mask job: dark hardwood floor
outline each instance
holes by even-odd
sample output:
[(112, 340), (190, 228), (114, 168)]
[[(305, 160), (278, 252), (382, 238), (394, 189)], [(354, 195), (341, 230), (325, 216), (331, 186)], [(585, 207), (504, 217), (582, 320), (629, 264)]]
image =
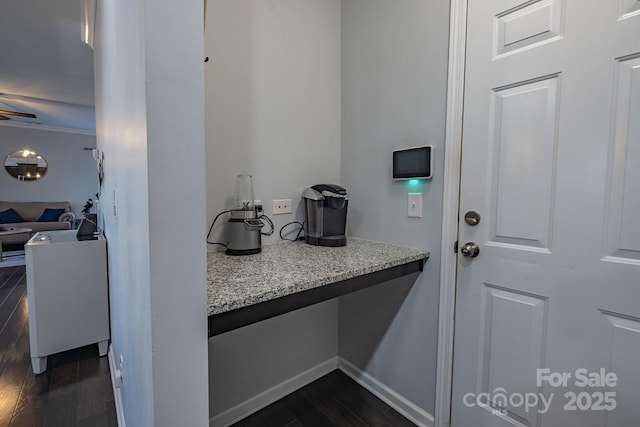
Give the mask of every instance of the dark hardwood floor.
[(374, 427), (381, 426), (415, 426), (392, 408), (355, 382), (339, 370), (336, 370), (300, 389), (235, 424), (238, 427), (273, 427), (298, 426), (313, 427), (338, 426), (342, 427), (357, 426), (363, 427), (368, 426)]
[(51, 356), (48, 360), (48, 369), (43, 374), (36, 376), (32, 373), (29, 350), (28, 312), (25, 266), (0, 268), (0, 427), (9, 426), (35, 426), (84, 427), (117, 426), (115, 408), (107, 358), (98, 356), (97, 344)]
[[(29, 351), (28, 311), (25, 266), (0, 268), (0, 427), (54, 426), (59, 427), (88, 427), (117, 426), (116, 416), (107, 357), (98, 357), (97, 345), (90, 346), (49, 356), (47, 372), (37, 376), (32, 373)], [(240, 427), (258, 426), (263, 427), (303, 426), (312, 427), (338, 426), (342, 427), (357, 426), (414, 426), (414, 424), (341, 372), (336, 370), (235, 424)]]

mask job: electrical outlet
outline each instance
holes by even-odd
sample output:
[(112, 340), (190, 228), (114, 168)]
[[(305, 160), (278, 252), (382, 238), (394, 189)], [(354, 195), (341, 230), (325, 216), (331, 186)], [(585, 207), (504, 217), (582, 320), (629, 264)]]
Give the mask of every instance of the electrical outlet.
[(124, 387), (124, 360), (123, 355), (120, 355), (119, 359), (119, 363), (117, 367), (114, 371), (114, 381), (116, 388), (120, 388)]
[(114, 217), (117, 217), (118, 198), (117, 191), (117, 187), (114, 187), (113, 192), (113, 213)]
[(274, 215), (283, 214), (288, 214), (292, 213), (292, 200), (290, 199), (276, 199), (278, 200), (273, 200), (273, 211), (272, 211)]
[(422, 218), (422, 193), (408, 193), (408, 217), (413, 217)]

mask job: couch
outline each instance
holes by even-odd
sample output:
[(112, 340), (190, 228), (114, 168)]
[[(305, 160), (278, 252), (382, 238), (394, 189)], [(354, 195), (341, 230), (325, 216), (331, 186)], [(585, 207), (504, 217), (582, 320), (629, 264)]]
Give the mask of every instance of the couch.
[[(71, 229), (71, 223), (75, 219), (75, 215), (71, 212), (69, 202), (14, 202), (0, 201), (0, 213), (12, 208), (20, 215), (20, 217), (25, 221), (21, 222), (4, 223), (0, 222), (0, 229), (13, 227), (20, 228), (28, 228), (32, 229), (32, 235), (39, 231), (62, 230), (67, 230)], [(19, 234), (17, 235), (9, 235), (2, 238), (2, 245), (25, 244), (30, 237), (28, 234)], [(64, 211), (56, 220), (48, 222), (39, 222), (38, 220), (47, 208), (54, 209), (63, 209)]]

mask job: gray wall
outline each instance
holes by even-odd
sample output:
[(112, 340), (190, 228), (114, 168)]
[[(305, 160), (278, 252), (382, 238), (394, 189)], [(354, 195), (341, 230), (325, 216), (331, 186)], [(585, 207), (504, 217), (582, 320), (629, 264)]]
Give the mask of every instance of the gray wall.
[[(232, 206), (236, 174), (253, 174), (255, 198), (263, 201), (266, 213), (276, 222), (276, 228), (301, 217), (300, 197), (304, 187), (323, 182), (340, 183), (340, 0), (209, 0), (205, 40), (207, 56), (211, 59), (206, 65), (207, 217), (210, 222), (217, 213)], [(290, 198), (293, 202), (293, 214), (272, 216), (272, 199)], [(280, 240), (274, 236), (265, 243)]]
[(210, 339), (210, 352), (209, 367), (211, 416), (216, 415), (267, 390), (332, 358), (337, 355), (338, 301), (334, 300), (318, 304), (248, 326)]
[[(414, 284), (413, 276), (360, 292), (331, 302), (216, 337), (209, 342), (211, 416), (215, 415), (336, 355), (336, 342), (338, 354), (430, 413), (434, 413), (437, 336), (440, 240), (449, 2), (442, 0), (405, 0), (391, 3), (387, 0), (299, 1), (210, 0), (205, 47), (210, 60), (206, 70), (207, 152), (207, 217), (210, 222), (216, 213), (231, 206), (236, 173), (253, 173), (256, 199), (262, 200), (270, 214), (272, 198), (293, 198), (295, 208), (303, 187), (323, 181), (341, 183), (350, 191), (349, 233), (355, 236), (427, 249), (433, 253), (424, 273)], [(391, 181), (390, 158), (392, 149), (433, 143), (436, 157), (434, 179), (412, 187)], [(424, 218), (407, 218), (407, 192), (424, 193)], [(277, 226), (302, 216), (299, 208), (291, 215), (274, 217)]]
[[(339, 355), (357, 366), (430, 413), (434, 414), (438, 315), (439, 273), (442, 209), (443, 165), (445, 123), (449, 1), (443, 0), (405, 0), (398, 2), (383, 0), (342, 0), (342, 182), (352, 195), (349, 208), (349, 230), (353, 236), (427, 249), (432, 254), (421, 277), (410, 287), (400, 280), (393, 286), (386, 285), (341, 298), (339, 310)], [(411, 188), (407, 183), (391, 181), (391, 153), (393, 149), (433, 143), (435, 156), (434, 178)], [(423, 192), (423, 218), (407, 218), (407, 192)]]
[(72, 133), (56, 132), (8, 126), (0, 126), (0, 158), (3, 162), (7, 155), (19, 149), (29, 149), (42, 155), (48, 163), (49, 169), (42, 180), (31, 182), (19, 182), (3, 170), (0, 173), (0, 200), (11, 201), (69, 201), (74, 212), (79, 215), (88, 198), (95, 199), (95, 195), (98, 191), (97, 169), (91, 151), (83, 151), (83, 147), (89, 147), (93, 148), (97, 145), (95, 136)]
[[(276, 242), (278, 230), (283, 224), (301, 218), (300, 194), (305, 186), (325, 182), (340, 183), (340, 0), (210, 0), (208, 4), (206, 35), (206, 55), (211, 58), (206, 67), (207, 157), (207, 218), (212, 221), (216, 213), (232, 206), (235, 174), (248, 173), (254, 176), (255, 198), (264, 201), (267, 215), (271, 215), (271, 200), (275, 198), (292, 198), (294, 214), (271, 216), (276, 224), (276, 235), (262, 243)], [(337, 352), (337, 300), (247, 328), (227, 333), (210, 340), (210, 415), (214, 416), (237, 404), (335, 356)]]
[[(105, 153), (105, 178), (103, 200), (112, 200), (117, 189), (117, 217), (113, 212), (113, 205), (103, 206), (105, 232), (108, 239), (112, 349), (116, 359), (124, 357), (124, 386), (121, 390), (126, 421), (128, 426), (208, 426), (206, 295), (206, 248), (202, 238), (205, 220), (204, 108), (203, 40), (202, 31), (203, 11), (201, 0), (177, 1), (161, 0), (152, 2), (116, 0), (98, 3), (95, 51), (97, 147)], [(187, 167), (176, 154), (177, 148), (194, 159)], [(179, 106), (181, 114), (178, 118), (170, 106)]]

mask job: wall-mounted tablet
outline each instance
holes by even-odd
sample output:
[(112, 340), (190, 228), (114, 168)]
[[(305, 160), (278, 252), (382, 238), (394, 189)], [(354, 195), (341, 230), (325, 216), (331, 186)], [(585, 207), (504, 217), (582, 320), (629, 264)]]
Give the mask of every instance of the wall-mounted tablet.
[(398, 149), (393, 151), (393, 180), (420, 179), (428, 179), (432, 178), (433, 160), (432, 154), (433, 146), (428, 145), (426, 146), (413, 147), (404, 149)]

